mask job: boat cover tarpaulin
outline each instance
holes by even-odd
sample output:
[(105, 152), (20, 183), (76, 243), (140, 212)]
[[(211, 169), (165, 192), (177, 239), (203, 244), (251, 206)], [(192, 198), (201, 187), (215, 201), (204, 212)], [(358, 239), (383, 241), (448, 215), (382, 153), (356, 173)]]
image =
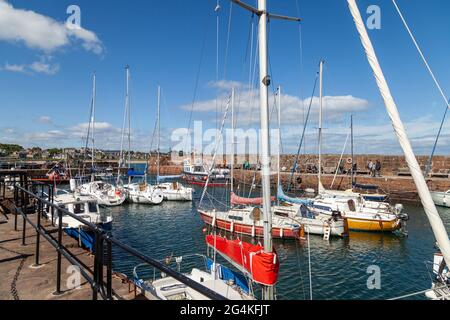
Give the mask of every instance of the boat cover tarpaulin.
[(280, 185), (278, 188), (278, 195), (277, 193), (278, 200), (285, 202), (296, 204), (311, 205), (312, 205), (313, 201), (308, 199), (295, 198), (287, 196), (283, 191), (282, 187)]
[(171, 176), (167, 175), (169, 176), (158, 176), (157, 179), (158, 182), (167, 180), (176, 179), (180, 179), (184, 176), (182, 175), (169, 175)]
[[(230, 200), (232, 205), (262, 205), (263, 203), (263, 198), (246, 198), (237, 196), (233, 191), (231, 194), (231, 198)], [(275, 197), (272, 197), (271, 200), (272, 202), (275, 201)]]
[(261, 245), (254, 245), (238, 240), (229, 240), (223, 237), (210, 235), (206, 235), (206, 243), (213, 248), (225, 258), (231, 262), (243, 272), (249, 275), (254, 282), (268, 286), (272, 286), (276, 284), (278, 277), (279, 267), (279, 263), (276, 252), (266, 253)]
[[(224, 266), (217, 263), (215, 267), (221, 280), (227, 281), (231, 280), (247, 294), (251, 293), (250, 292), (249, 286), (247, 282), (247, 280), (244, 275), (239, 274)], [(207, 268), (210, 272), (214, 263), (213, 260), (208, 258), (207, 261)]]
[(357, 183), (353, 184), (354, 188), (356, 188), (368, 190), (377, 190), (378, 188), (378, 186), (377, 185), (363, 184), (355, 184)]

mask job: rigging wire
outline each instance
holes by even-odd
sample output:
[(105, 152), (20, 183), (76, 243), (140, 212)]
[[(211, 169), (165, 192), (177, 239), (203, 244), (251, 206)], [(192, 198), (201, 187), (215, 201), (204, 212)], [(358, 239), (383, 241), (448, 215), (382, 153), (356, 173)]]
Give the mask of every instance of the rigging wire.
[[(207, 28), (208, 22), (207, 20), (204, 30), (205, 29), (201, 50), (200, 59), (199, 63), (195, 80), (194, 91), (191, 107), (188, 120), (188, 127), (186, 135), (190, 138), (190, 135), (192, 119), (193, 114), (195, 105), (197, 101), (198, 90), (200, 78), (201, 71), (203, 64), (204, 56), (205, 56), (207, 37), (209, 28)], [(186, 139), (185, 150), (187, 150), (187, 145), (188, 141), (192, 143), (191, 139)]]
[(430, 66), (413, 34), (406, 21), (399, 7), (396, 2), (396, 0), (392, 0), (393, 3), (403, 23), (413, 42), (421, 57), (427, 68), (437, 87), (448, 108), (450, 108), (450, 102), (448, 99), (448, 97), (444, 92), (440, 84)]
[(295, 173), (301, 151), (303, 141), (304, 141), (306, 131), (306, 127), (309, 119), (312, 105), (317, 85), (319, 74), (320, 73), (316, 73), (316, 76), (310, 101), (306, 118), (299, 146), (296, 157), (294, 163), (290, 178), (287, 190), (289, 192), (290, 189), (292, 185), (292, 181)]

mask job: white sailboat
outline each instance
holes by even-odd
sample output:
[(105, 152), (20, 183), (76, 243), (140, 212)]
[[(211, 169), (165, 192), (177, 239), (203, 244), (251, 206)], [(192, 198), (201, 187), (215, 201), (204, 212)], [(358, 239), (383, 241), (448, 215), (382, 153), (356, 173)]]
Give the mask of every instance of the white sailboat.
[[(163, 203), (163, 193), (157, 187), (148, 184), (146, 171), (143, 175), (137, 176), (131, 174), (131, 170), (128, 171), (128, 183), (123, 185), (123, 189), (126, 193), (126, 197), (129, 202), (141, 204), (150, 204), (157, 205)], [(128, 65), (126, 67), (126, 93), (124, 117), (122, 130), (121, 147), (121, 153), (119, 167), (119, 171), (121, 164), (125, 164), (123, 149), (125, 132), (125, 130), (128, 122), (128, 128), (127, 132), (128, 138), (128, 170), (130, 169), (131, 143), (131, 137), (130, 96), (130, 69)], [(132, 179), (140, 179), (143, 181), (137, 182), (133, 182)], [(119, 175), (118, 177), (118, 183), (119, 181)]]
[[(338, 210), (325, 213), (314, 210), (311, 206), (312, 201), (310, 199), (292, 198), (285, 195), (282, 189), (281, 176), (281, 148), (282, 144), (281, 137), (281, 86), (278, 89), (278, 143), (279, 147), (277, 160), (278, 164), (277, 173), (277, 178), (278, 206), (273, 207), (275, 216), (284, 216), (291, 217), (293, 221), (301, 225), (304, 232), (317, 235), (323, 235), (327, 241), (331, 235), (340, 237), (348, 235), (348, 227), (346, 219), (341, 216)], [(283, 203), (282, 207), (280, 204), (280, 199)]]
[(187, 187), (176, 181), (172, 182), (165, 182), (159, 183), (160, 181), (177, 178), (181, 178), (181, 176), (160, 176), (160, 115), (161, 93), (161, 88), (162, 87), (158, 86), (157, 117), (157, 132), (158, 136), (157, 149), (157, 184), (155, 188), (160, 190), (163, 194), (164, 200), (173, 201), (192, 201), (194, 189)]
[(450, 242), (448, 234), (435, 205), (418, 162), (415, 156), (399, 114), (396, 104), (390, 91), (389, 87), (377, 58), (376, 54), (355, 0), (347, 0), (352, 15), (369, 63), (373, 71), (377, 84), (379, 90), (382, 96), (396, 135), (399, 141), (418, 192), (425, 212), (430, 224), (439, 248), (441, 252), (435, 255), (435, 263), (440, 266), (435, 269), (437, 274), (433, 281), (431, 290), (427, 292), (426, 296), (433, 299), (450, 299), (449, 267), (450, 265)]
[[(95, 181), (95, 174), (94, 170), (95, 160), (95, 115), (96, 93), (96, 75), (94, 72), (93, 77), (93, 88), (92, 97), (90, 127), (92, 124), (91, 137), (92, 146), (91, 153), (91, 181), (83, 184), (82, 179), (71, 179), (71, 191), (84, 196), (92, 196), (98, 201), (99, 205), (106, 206), (117, 206), (122, 204), (126, 198), (123, 192), (117, 187), (105, 182), (99, 181)], [(87, 142), (89, 138), (89, 134), (88, 132)]]
[(445, 192), (436, 192), (438, 191), (431, 192), (432, 198), (435, 204), (439, 206), (446, 207), (450, 208), (450, 190), (449, 190)]
[[(351, 230), (364, 231), (372, 231), (389, 232), (399, 230), (404, 226), (408, 216), (402, 212), (403, 206), (397, 205), (394, 207), (387, 203), (365, 200), (360, 194), (349, 191), (326, 190), (323, 185), (321, 180), (322, 172), (322, 141), (323, 97), (323, 73), (324, 61), (322, 60), (320, 64), (320, 88), (319, 131), (319, 154), (318, 177), (318, 196), (313, 202), (312, 206), (313, 210), (319, 213), (324, 214), (332, 215), (332, 213), (337, 211), (341, 213), (343, 217), (347, 219), (348, 227)], [(352, 182), (353, 180), (353, 171), (352, 173)]]

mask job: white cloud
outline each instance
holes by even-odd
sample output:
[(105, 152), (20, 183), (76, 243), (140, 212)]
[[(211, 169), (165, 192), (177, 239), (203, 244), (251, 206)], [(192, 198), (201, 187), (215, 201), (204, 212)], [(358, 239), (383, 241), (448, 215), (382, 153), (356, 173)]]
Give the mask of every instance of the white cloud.
[(39, 61), (36, 61), (30, 64), (9, 64), (7, 61), (4, 66), (5, 67), (0, 68), (0, 71), (5, 71), (18, 73), (29, 74), (27, 75), (37, 74), (54, 75), (59, 72), (60, 68), (60, 64), (56, 63), (55, 64), (46, 62), (47, 59), (44, 58)]
[[(235, 109), (239, 116), (239, 122), (238, 126), (244, 126), (253, 124), (259, 122), (259, 90), (249, 88), (245, 85), (236, 81), (214, 82), (213, 86), (224, 90), (226, 93), (221, 94), (218, 99), (219, 110), (224, 111), (229, 95), (229, 88), (233, 86), (237, 88), (235, 102)], [(368, 109), (369, 103), (367, 100), (349, 95), (344, 95), (340, 96), (325, 96), (323, 100), (325, 120), (335, 119), (341, 117), (346, 114), (362, 112)], [(283, 124), (290, 123), (297, 123), (303, 119), (303, 113), (309, 105), (311, 97), (303, 100), (296, 96), (282, 94), (282, 118)], [(211, 112), (212, 113), (217, 111), (216, 98), (196, 102), (193, 108), (194, 112), (203, 113)], [(312, 121), (318, 117), (319, 109), (319, 97), (313, 97), (312, 104), (311, 115)], [(272, 111), (274, 102), (274, 94), (269, 94), (269, 106)], [(179, 107), (184, 110), (191, 111), (192, 105), (185, 104)]]
[(47, 53), (63, 47), (80, 40), (85, 50), (100, 54), (103, 52), (103, 47), (101, 42), (94, 32), (84, 29), (70, 29), (65, 24), (43, 15), (30, 10), (19, 9), (15, 8), (10, 4), (4, 0), (0, 0), (0, 39), (5, 41), (23, 43), (29, 48), (42, 50)]
[(220, 80), (218, 81), (212, 81), (207, 84), (207, 87), (212, 88), (214, 88), (225, 91), (229, 91), (234, 88), (237, 89), (244, 88), (248, 88), (248, 85), (238, 81), (226, 80)]
[(40, 118), (39, 116), (38, 122), (42, 124), (52, 124), (53, 122), (51, 118), (52, 117), (46, 116), (41, 116)]

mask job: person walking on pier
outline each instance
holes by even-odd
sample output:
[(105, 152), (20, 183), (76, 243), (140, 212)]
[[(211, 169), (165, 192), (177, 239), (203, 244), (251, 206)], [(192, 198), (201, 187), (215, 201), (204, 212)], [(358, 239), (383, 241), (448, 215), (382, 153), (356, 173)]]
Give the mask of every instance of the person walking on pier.
[(369, 160), (367, 167), (370, 176), (374, 176), (374, 162), (373, 164), (372, 160)]
[(374, 176), (382, 177), (381, 176), (381, 164), (380, 160), (376, 160), (375, 169), (375, 174)]

